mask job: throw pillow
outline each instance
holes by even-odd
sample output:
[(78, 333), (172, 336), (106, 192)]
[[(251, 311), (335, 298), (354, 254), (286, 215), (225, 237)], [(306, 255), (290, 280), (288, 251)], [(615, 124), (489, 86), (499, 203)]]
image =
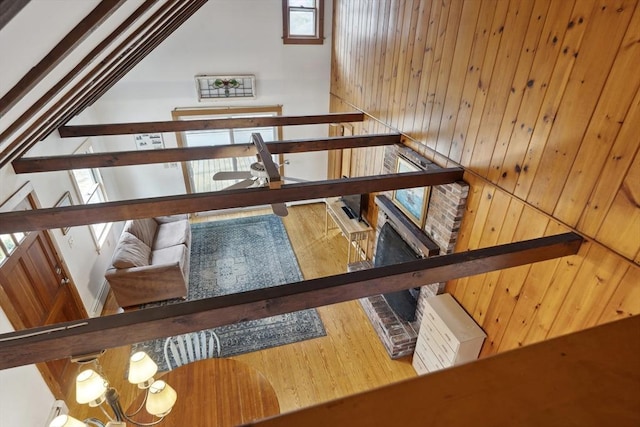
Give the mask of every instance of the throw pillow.
[(151, 250), (147, 245), (131, 233), (124, 231), (112, 260), (113, 266), (117, 268), (123, 268), (140, 267), (149, 265)]
[(153, 244), (158, 224), (153, 218), (147, 218), (145, 219), (139, 219), (131, 220), (129, 226), (124, 230), (129, 232), (146, 244), (147, 246), (151, 247), (155, 246)]

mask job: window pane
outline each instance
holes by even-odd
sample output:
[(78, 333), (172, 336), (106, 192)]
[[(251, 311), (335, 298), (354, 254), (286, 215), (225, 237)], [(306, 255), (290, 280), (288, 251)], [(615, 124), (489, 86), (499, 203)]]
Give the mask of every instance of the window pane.
[(315, 10), (298, 10), (290, 10), (289, 29), (290, 35), (295, 36), (316, 36), (315, 14), (316, 16)]
[(91, 226), (95, 234), (96, 238), (100, 240), (102, 236), (102, 235), (106, 228), (108, 224), (106, 223), (101, 223), (99, 224), (92, 224)]
[(84, 205), (86, 204), (94, 190), (96, 183), (93, 173), (90, 169), (77, 169), (72, 171), (82, 197)]
[(15, 240), (19, 243), (24, 239), (26, 235), (24, 233), (18, 232), (20, 233), (13, 233), (13, 236)]
[(316, 0), (289, 0), (289, 6), (292, 7), (302, 7), (315, 8), (316, 6)]
[(15, 250), (16, 246), (16, 245), (11, 236), (12, 235), (0, 235), (0, 239), (3, 243), (5, 247), (9, 254), (13, 252)]
[(86, 203), (87, 204), (97, 203), (101, 203), (105, 201), (105, 199), (103, 195), (99, 186), (98, 186), (94, 192), (88, 199)]
[(2, 263), (7, 257), (2, 248), (0, 248), (0, 264), (2, 264)]

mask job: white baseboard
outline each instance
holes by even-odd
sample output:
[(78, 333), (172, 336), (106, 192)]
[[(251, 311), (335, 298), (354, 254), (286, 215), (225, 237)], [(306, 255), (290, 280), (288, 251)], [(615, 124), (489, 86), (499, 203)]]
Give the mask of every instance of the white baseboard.
[(92, 307), (91, 310), (90, 316), (97, 317), (101, 315), (107, 298), (108, 294), (110, 288), (107, 281), (104, 280)]

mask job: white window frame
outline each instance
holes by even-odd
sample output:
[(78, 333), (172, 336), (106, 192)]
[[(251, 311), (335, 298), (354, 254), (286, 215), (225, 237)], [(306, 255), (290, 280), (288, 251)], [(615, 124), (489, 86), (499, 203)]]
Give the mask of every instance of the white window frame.
[[(91, 204), (91, 199), (98, 195), (100, 202), (104, 202), (108, 201), (101, 172), (98, 168), (84, 168), (89, 170), (94, 182), (91, 191), (85, 195), (82, 190), (73, 169), (69, 173), (75, 192), (78, 203), (85, 205)], [(96, 249), (99, 253), (108, 236), (111, 229), (112, 223), (106, 223), (102, 224), (92, 224), (88, 225), (89, 230), (96, 246)], [(87, 138), (72, 154), (83, 154), (94, 153), (91, 139)], [(104, 225), (101, 230), (96, 230), (97, 225)]]

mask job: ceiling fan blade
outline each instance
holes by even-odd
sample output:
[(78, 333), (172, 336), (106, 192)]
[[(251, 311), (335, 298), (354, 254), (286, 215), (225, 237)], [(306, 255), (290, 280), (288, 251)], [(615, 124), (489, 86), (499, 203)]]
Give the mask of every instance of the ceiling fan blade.
[(212, 178), (215, 180), (227, 180), (244, 179), (248, 179), (252, 177), (251, 173), (247, 171), (222, 171), (214, 174)]
[(271, 206), (274, 214), (281, 217), (284, 217), (288, 215), (288, 211), (285, 204), (283, 203), (280, 203), (276, 204), (272, 204)]
[(232, 190), (236, 189), (247, 188), (253, 185), (255, 181), (252, 179), (246, 179), (242, 181), (241, 181), (230, 186), (224, 188), (224, 190)]

